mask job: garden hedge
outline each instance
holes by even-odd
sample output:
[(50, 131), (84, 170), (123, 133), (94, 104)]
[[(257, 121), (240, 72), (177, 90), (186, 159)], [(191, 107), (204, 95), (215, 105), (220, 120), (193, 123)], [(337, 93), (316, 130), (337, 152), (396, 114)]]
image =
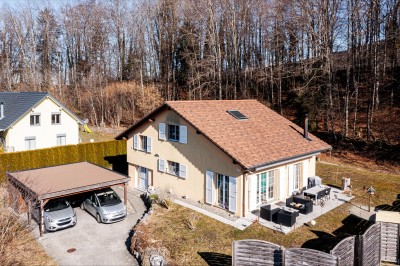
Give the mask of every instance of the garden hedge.
[(127, 151), (126, 140), (112, 140), (112, 141), (89, 143), (82, 144), (61, 146), (43, 149), (9, 153), (4, 153), (0, 154), (0, 182), (4, 181), (6, 176), (6, 172), (11, 172), (23, 170), (39, 168), (78, 162), (86, 161), (105, 167), (109, 167), (109, 162), (103, 158), (108, 157), (122, 155), (126, 155)]

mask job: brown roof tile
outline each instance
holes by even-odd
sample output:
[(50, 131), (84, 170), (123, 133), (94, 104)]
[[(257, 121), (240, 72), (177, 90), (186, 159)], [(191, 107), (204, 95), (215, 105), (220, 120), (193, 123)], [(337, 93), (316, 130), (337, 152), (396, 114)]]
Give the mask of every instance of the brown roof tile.
[[(207, 100), (205, 101), (167, 101), (166, 104), (186, 120), (229, 155), (244, 167), (249, 168), (307, 154), (313, 153), (330, 149), (331, 146), (309, 133), (310, 142), (303, 137), (303, 129), (283, 117), (256, 100)], [(244, 120), (238, 120), (228, 113), (227, 110), (238, 110), (248, 118)]]

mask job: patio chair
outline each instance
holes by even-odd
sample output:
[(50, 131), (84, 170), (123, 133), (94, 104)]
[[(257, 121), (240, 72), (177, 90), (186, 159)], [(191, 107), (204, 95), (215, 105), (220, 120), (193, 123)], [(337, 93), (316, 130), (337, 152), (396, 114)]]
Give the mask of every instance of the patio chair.
[(279, 212), (280, 208), (274, 208), (273, 210), (271, 205), (265, 205), (260, 207), (260, 217), (268, 221), (275, 222), (277, 221), (277, 213)]
[(324, 189), (325, 195), (323, 196), (326, 201), (329, 197), (330, 200), (330, 195), (331, 187), (328, 187), (325, 191)]

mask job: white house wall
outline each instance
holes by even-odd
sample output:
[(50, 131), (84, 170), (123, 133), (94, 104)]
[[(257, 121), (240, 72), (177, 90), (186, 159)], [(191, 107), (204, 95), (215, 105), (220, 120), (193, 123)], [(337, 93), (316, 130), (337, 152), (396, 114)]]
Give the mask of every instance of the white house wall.
[[(25, 151), (25, 137), (36, 137), (36, 149), (52, 147), (53, 146), (57, 146), (57, 134), (66, 134), (66, 145), (71, 144), (79, 144), (79, 126), (77, 120), (68, 114), (65, 110), (60, 108), (56, 103), (49, 98), (46, 98), (35, 108), (21, 119), (8, 130), (6, 138), (6, 146), (14, 147), (14, 151)], [(40, 113), (40, 125), (36, 126), (30, 126), (30, 115), (34, 113)], [(51, 113), (61, 113), (61, 123), (56, 125), (52, 125), (51, 120)]]
[(293, 165), (298, 163), (302, 163), (302, 170), (300, 184), (301, 188), (306, 187), (308, 182), (308, 177), (315, 176), (315, 163), (316, 157), (312, 155), (312, 157), (298, 161), (267, 169), (252, 174), (247, 176), (248, 188), (248, 201), (249, 211), (258, 209), (260, 204), (256, 203), (256, 190), (257, 174), (273, 170), (277, 171), (278, 175), (275, 180), (275, 184), (279, 187), (274, 191), (278, 191), (278, 194), (272, 202), (283, 201), (292, 195), (293, 190), (289, 187), (293, 179), (294, 171)]

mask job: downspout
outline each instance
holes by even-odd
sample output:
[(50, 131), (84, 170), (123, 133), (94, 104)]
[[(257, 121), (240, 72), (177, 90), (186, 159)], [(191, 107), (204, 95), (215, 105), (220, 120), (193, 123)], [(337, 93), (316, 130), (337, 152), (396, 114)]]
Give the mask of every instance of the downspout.
[[(247, 169), (246, 169), (243, 174), (243, 192), (242, 209), (242, 217), (245, 217), (246, 213), (246, 205), (249, 210), (250, 197), (250, 193), (249, 191), (246, 198), (246, 184), (246, 183), (248, 179), (248, 175), (253, 173)], [(247, 204), (246, 204), (246, 200), (247, 198)]]

